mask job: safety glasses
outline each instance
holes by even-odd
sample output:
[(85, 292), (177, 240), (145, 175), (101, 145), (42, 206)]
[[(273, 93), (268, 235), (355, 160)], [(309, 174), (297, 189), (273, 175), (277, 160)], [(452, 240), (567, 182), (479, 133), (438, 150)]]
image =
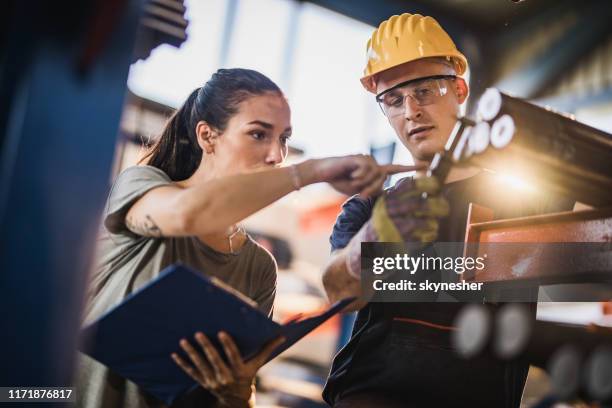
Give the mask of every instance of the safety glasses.
[(448, 86), (447, 81), (456, 79), (456, 75), (436, 75), (409, 80), (396, 85), (389, 89), (382, 92), (375, 97), (382, 111), (387, 117), (392, 118), (405, 113), (406, 101), (407, 97), (412, 98), (418, 106), (423, 106), (435, 103), (438, 98), (445, 95), (448, 91)]

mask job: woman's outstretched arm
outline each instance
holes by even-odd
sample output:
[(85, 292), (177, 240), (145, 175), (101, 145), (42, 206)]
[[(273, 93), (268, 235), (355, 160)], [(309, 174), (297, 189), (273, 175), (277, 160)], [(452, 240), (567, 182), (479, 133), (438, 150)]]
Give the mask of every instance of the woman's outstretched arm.
[(219, 178), (202, 184), (186, 188), (175, 185), (164, 186), (153, 189), (135, 202), (126, 215), (126, 225), (131, 231), (140, 235), (156, 237), (167, 236), (191, 236), (223, 232), (231, 225), (247, 217), (300, 187), (319, 182), (328, 182), (339, 191), (348, 194), (374, 195), (380, 191), (387, 176), (394, 173), (409, 171), (414, 167), (393, 165), (379, 166), (370, 156), (356, 155), (342, 157), (308, 160), (292, 167), (277, 168)]

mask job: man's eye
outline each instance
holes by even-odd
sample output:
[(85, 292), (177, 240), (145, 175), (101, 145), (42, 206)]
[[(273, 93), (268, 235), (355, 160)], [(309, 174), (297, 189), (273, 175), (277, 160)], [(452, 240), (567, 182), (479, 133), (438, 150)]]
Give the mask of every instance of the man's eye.
[(422, 97), (429, 96), (433, 94), (433, 89), (429, 87), (419, 87), (421, 88), (416, 88), (414, 91), (414, 95), (418, 97)]
[(401, 106), (403, 102), (403, 97), (401, 96), (392, 96), (388, 98), (387, 99), (385, 102), (388, 106), (397, 107), (397, 106)]

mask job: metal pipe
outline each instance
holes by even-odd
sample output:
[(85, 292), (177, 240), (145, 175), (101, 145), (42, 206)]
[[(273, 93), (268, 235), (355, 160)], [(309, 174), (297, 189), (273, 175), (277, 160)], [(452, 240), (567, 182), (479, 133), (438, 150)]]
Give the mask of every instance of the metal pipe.
[(495, 316), (495, 334), (493, 338), (493, 349), (496, 356), (503, 359), (525, 359), (531, 364), (546, 369), (554, 352), (561, 347), (567, 345), (575, 346), (586, 354), (605, 344), (612, 345), (612, 330), (602, 328), (598, 329), (573, 325), (536, 320), (525, 305), (517, 303), (504, 305)]
[(583, 354), (576, 346), (568, 344), (555, 350), (546, 369), (550, 376), (552, 394), (560, 401), (569, 401), (582, 396), (581, 387), (581, 375), (583, 363)]
[(445, 151), (432, 161), (431, 172), (444, 181), (448, 172), (449, 164), (469, 164), (493, 170), (531, 178), (542, 188), (562, 194), (589, 205), (600, 206), (612, 204), (612, 135), (576, 121), (574, 118), (505, 94), (493, 88), (489, 88), (480, 99), (478, 106), (478, 114), (483, 120), (471, 126), (465, 119), (461, 119), (451, 137), (452, 145), (447, 145)]
[(459, 355), (466, 359), (486, 357), (507, 360), (521, 360), (529, 364), (540, 367), (548, 372), (552, 388), (551, 399), (540, 406), (547, 406), (552, 401), (570, 401), (577, 398), (608, 404), (612, 404), (612, 329), (592, 326), (587, 327), (575, 326), (536, 320), (531, 310), (525, 304), (507, 304), (498, 309), (494, 305), (471, 304), (461, 310), (454, 322), (456, 328), (452, 336), (453, 346)]
[(455, 349), (463, 358), (471, 358), (483, 354), (487, 351), (493, 335), (493, 317), (492, 313), (486, 306), (479, 304), (471, 304), (462, 309), (455, 319), (454, 325), (456, 329), (452, 334), (451, 340)]
[(612, 346), (603, 346), (596, 349), (589, 357), (585, 364), (585, 377), (586, 389), (590, 397), (595, 400), (603, 403), (612, 404)]
[[(467, 359), (485, 353), (490, 353), (496, 357), (505, 360), (524, 359), (530, 364), (546, 369), (554, 352), (561, 347), (567, 345), (575, 346), (584, 353), (589, 354), (603, 346), (612, 347), (612, 329), (593, 326), (580, 326), (536, 320), (533, 311), (526, 304), (515, 303), (504, 305), (498, 309), (479, 304), (472, 304), (462, 309), (455, 320), (454, 325), (456, 329), (453, 334), (452, 342), (458, 353)], [(608, 358), (608, 354), (603, 354), (603, 358)]]

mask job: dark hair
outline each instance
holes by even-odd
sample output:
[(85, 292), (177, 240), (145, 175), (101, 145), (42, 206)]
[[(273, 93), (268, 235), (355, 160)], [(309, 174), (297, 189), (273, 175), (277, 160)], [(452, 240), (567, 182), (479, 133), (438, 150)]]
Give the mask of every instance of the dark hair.
[(174, 181), (182, 180), (191, 176), (199, 166), (202, 159), (202, 150), (197, 141), (195, 130), (196, 124), (200, 121), (204, 121), (220, 132), (224, 131), (230, 118), (238, 111), (239, 104), (251, 96), (260, 95), (266, 92), (281, 92), (280, 88), (266, 76), (254, 70), (236, 68), (232, 69), (220, 69), (208, 80), (204, 86), (193, 91), (182, 106), (173, 114), (167, 123), (159, 139), (140, 162), (148, 160), (147, 164), (161, 169)]

